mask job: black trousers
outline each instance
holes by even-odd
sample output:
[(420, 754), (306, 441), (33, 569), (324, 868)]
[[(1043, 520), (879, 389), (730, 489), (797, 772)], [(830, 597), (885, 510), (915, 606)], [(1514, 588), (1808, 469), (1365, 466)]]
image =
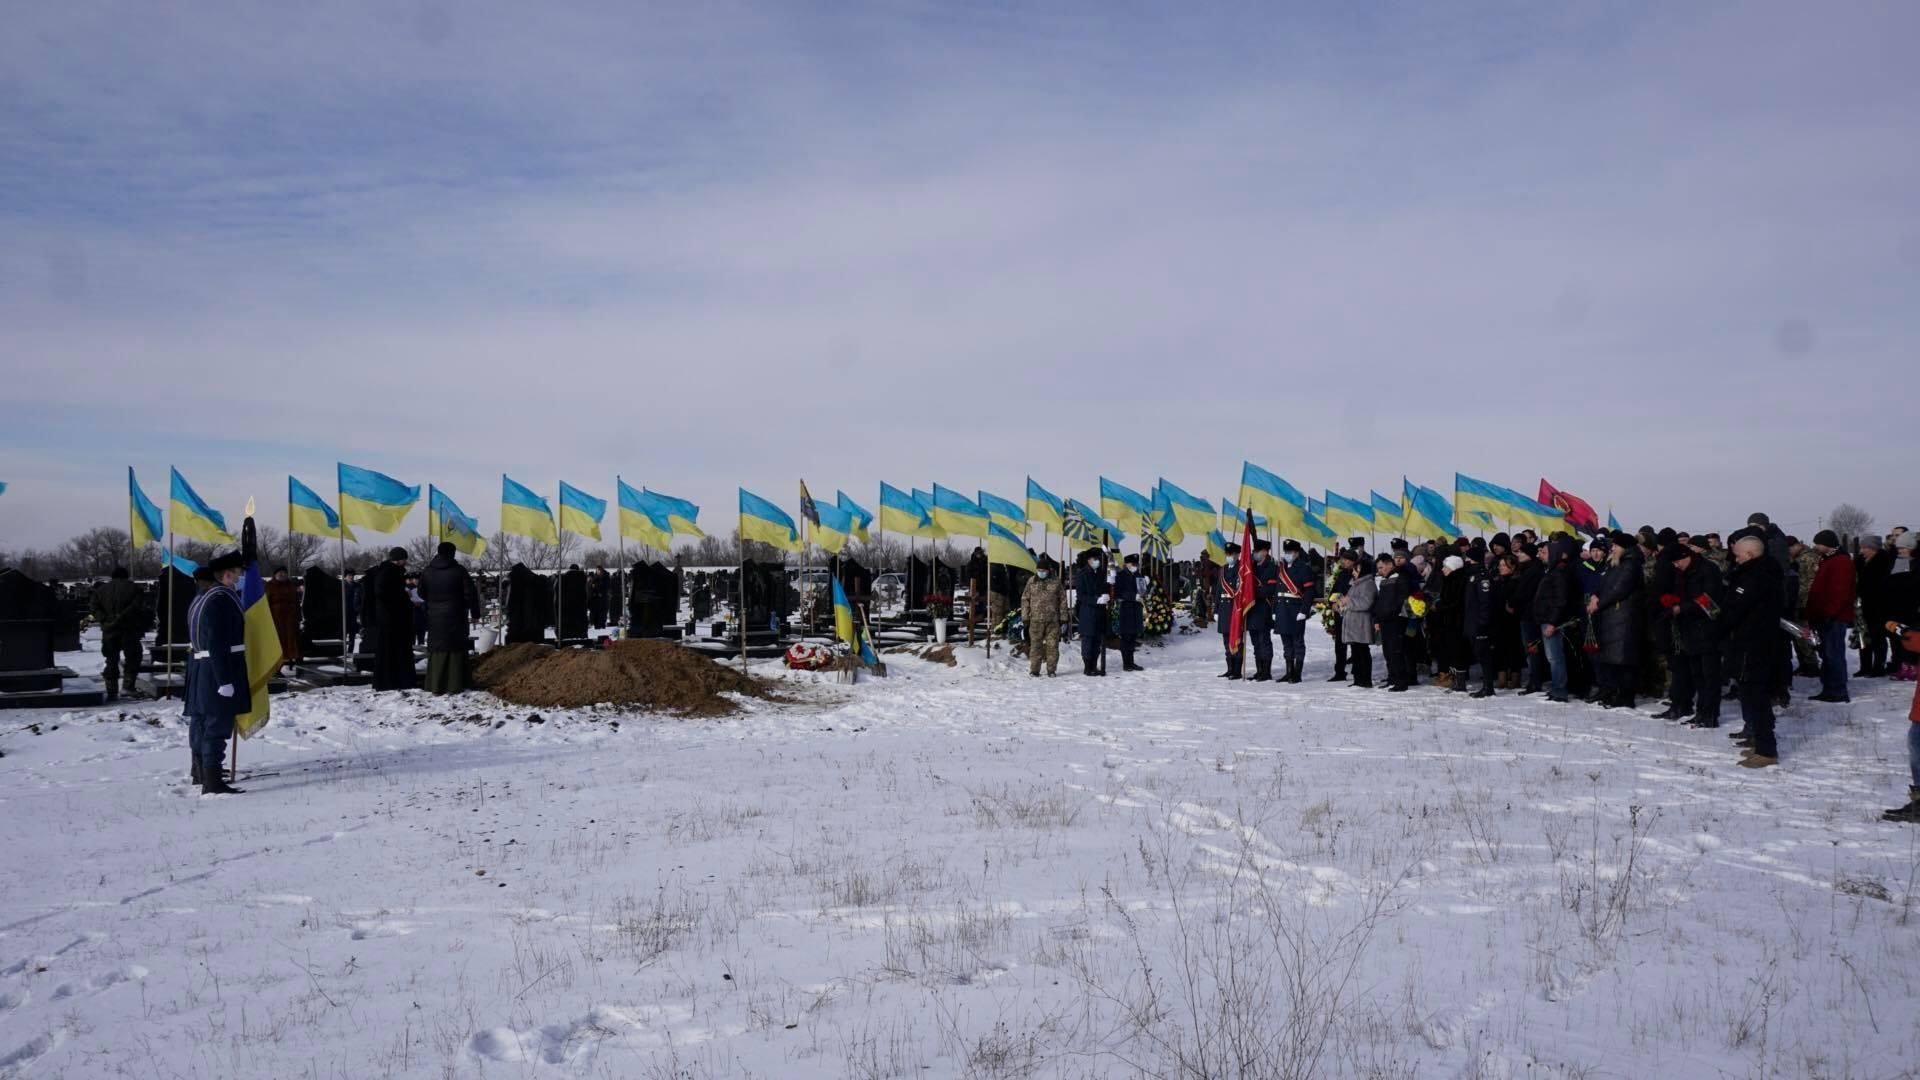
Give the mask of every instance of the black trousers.
[(1887, 673), (1890, 638), (1883, 626), (1872, 619), (1867, 619), (1861, 636), (1860, 669), (1863, 675), (1878, 675)]
[(1677, 712), (1692, 713), (1701, 720), (1717, 720), (1720, 713), (1722, 682), (1719, 651), (1715, 647), (1700, 655), (1676, 652), (1671, 656), (1672, 692), (1672, 706)]
[(1381, 645), (1387, 671), (1387, 678), (1390, 686), (1405, 687), (1411, 683), (1413, 662), (1408, 650), (1408, 639), (1406, 635), (1406, 620), (1397, 616), (1380, 621)]
[(1365, 644), (1348, 644), (1342, 643), (1341, 648), (1345, 651), (1346, 657), (1351, 666), (1353, 685), (1367, 687), (1372, 686), (1372, 654), (1369, 646)]
[(1485, 634), (1471, 638), (1471, 646), (1474, 660), (1481, 667), (1483, 688), (1489, 691), (1493, 690), (1496, 671), (1493, 657), (1494, 651), (1491, 638)]
[(123, 634), (103, 635), (101, 645), (104, 661), (103, 681), (107, 690), (114, 691), (124, 682), (125, 689), (130, 692), (134, 690), (141, 667), (141, 652), (142, 638), (141, 634)]
[(1742, 680), (1739, 684), (1739, 698), (1743, 719), (1755, 754), (1770, 757), (1778, 757), (1772, 701), (1773, 690), (1771, 683)]
[(1343, 641), (1337, 634), (1333, 640), (1334, 644), (1335, 676), (1343, 676), (1348, 672), (1349, 651), (1352, 647)]

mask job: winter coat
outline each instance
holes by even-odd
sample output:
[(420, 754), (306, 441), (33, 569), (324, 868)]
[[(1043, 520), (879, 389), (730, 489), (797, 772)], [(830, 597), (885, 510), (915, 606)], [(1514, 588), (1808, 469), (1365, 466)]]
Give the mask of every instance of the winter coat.
[(1213, 618), (1217, 620), (1220, 634), (1226, 635), (1236, 600), (1228, 592), (1239, 587), (1239, 564), (1237, 556), (1213, 572), (1212, 607)]
[(1785, 575), (1778, 562), (1767, 556), (1736, 564), (1727, 579), (1722, 617), (1726, 634), (1739, 660), (1733, 675), (1742, 682), (1771, 686), (1780, 665), (1782, 649), (1778, 646), (1782, 632), (1779, 622), (1786, 610)]
[(1521, 622), (1532, 621), (1533, 604), (1544, 573), (1544, 566), (1537, 558), (1519, 564), (1510, 580), (1507, 606)]
[(110, 640), (126, 636), (138, 637), (149, 629), (150, 617), (139, 587), (128, 578), (114, 578), (93, 591), (90, 601), (90, 614), (102, 631), (103, 639)]
[(503, 600), (507, 621), (506, 643), (538, 642), (544, 640), (546, 628), (552, 621), (551, 596), (540, 576), (522, 564), (516, 563), (509, 572), (506, 592)]
[(1097, 570), (1082, 564), (1075, 570), (1075, 617), (1078, 631), (1083, 638), (1104, 638), (1108, 623), (1107, 606), (1100, 601), (1109, 597), (1108, 584), (1104, 570)]
[[(1282, 626), (1300, 622), (1302, 615), (1311, 616), (1313, 605), (1319, 594), (1319, 582), (1310, 563), (1303, 554), (1282, 567), (1275, 565), (1276, 579), (1281, 582), (1277, 595), (1278, 617)], [(1290, 580), (1294, 589), (1289, 590), (1285, 582)]]
[(1396, 569), (1385, 576), (1377, 579), (1377, 586), (1374, 600), (1371, 607), (1372, 621), (1384, 625), (1389, 621), (1403, 618), (1405, 606), (1413, 593), (1406, 576), (1401, 569)]
[(389, 562), (380, 564), (369, 571), (363, 580), (363, 591), (368, 595), (367, 610), (370, 650), (372, 654), (372, 688), (378, 691), (412, 688), (416, 683), (413, 651), (414, 629), (414, 605), (405, 581), (406, 571), (403, 565)]
[(436, 555), (419, 577), (419, 590), (426, 607), (429, 651), (465, 653), (469, 649), (469, 625), (481, 619), (481, 609), (478, 591), (469, 571), (451, 556)]
[(1251, 631), (1269, 631), (1273, 628), (1279, 595), (1281, 591), (1279, 564), (1270, 557), (1263, 563), (1258, 561), (1254, 562), (1255, 602), (1246, 615), (1246, 628)]
[(1339, 623), (1341, 642), (1350, 645), (1369, 645), (1374, 641), (1373, 626), (1375, 618), (1372, 610), (1378, 590), (1378, 582), (1371, 574), (1363, 573), (1352, 578), (1345, 594), (1346, 606)]
[(1021, 598), (1021, 617), (1031, 634), (1036, 628), (1058, 628), (1066, 619), (1065, 586), (1059, 578), (1053, 577), (1043, 580), (1036, 576), (1027, 583)]
[(1462, 631), (1468, 641), (1478, 638), (1492, 636), (1495, 610), (1495, 573), (1483, 567), (1473, 567), (1461, 572), (1467, 575), (1463, 600)]
[(1608, 567), (1597, 595), (1600, 605), (1593, 617), (1593, 627), (1600, 646), (1599, 662), (1630, 667), (1636, 662), (1638, 654), (1642, 594), (1644, 585), (1643, 556), (1637, 548), (1628, 547), (1618, 562)]
[(1851, 623), (1853, 619), (1856, 597), (1854, 563), (1844, 552), (1836, 550), (1821, 559), (1805, 605), (1805, 614), (1808, 620), (1837, 620)]
[(1528, 619), (1535, 624), (1557, 626), (1575, 617), (1582, 599), (1574, 594), (1578, 586), (1571, 565), (1565, 562), (1554, 561), (1544, 566), (1536, 584), (1533, 601), (1528, 611)]
[(1115, 574), (1113, 584), (1114, 601), (1118, 606), (1118, 622), (1117, 631), (1121, 636), (1137, 637), (1143, 626), (1143, 602), (1150, 588), (1150, 580), (1143, 574), (1126, 570), (1124, 567)]
[(1863, 558), (1858, 561), (1856, 569), (1856, 581), (1859, 605), (1862, 619), (1867, 625), (1874, 626), (1887, 621), (1888, 601), (1887, 583), (1894, 557), (1883, 549), (1870, 558)]
[[(224, 586), (216, 586), (196, 595), (189, 612), (190, 648), (184, 692), (184, 711), (187, 716), (230, 719), (251, 711), (250, 685), (245, 642), (244, 614), (238, 593)], [(233, 688), (230, 696), (219, 695), (218, 688), (224, 685)]]
[(1720, 572), (1711, 561), (1697, 555), (1690, 559), (1688, 568), (1684, 572), (1676, 570), (1674, 591), (1661, 597), (1671, 596), (1681, 601), (1670, 614), (1674, 644), (1680, 653), (1690, 656), (1704, 656), (1721, 649), (1723, 610), (1717, 617), (1700, 603), (1703, 597), (1714, 606), (1724, 608), (1724, 591)]

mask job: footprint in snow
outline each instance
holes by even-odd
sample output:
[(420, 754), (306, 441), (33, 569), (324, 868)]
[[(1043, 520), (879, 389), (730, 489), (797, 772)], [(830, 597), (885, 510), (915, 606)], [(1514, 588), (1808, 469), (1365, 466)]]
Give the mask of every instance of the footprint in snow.
[(412, 923), (402, 920), (369, 920), (352, 924), (351, 940), (361, 940), (411, 935), (421, 924)]
[(63, 983), (52, 992), (52, 1000), (65, 1000), (86, 993), (98, 994), (123, 983), (144, 980), (149, 974), (148, 970), (138, 965), (128, 965), (90, 978), (78, 983)]
[(30, 991), (23, 989), (18, 990), (0, 991), (0, 1017), (25, 1005), (31, 1001), (32, 996)]
[(24, 1069), (62, 1044), (66, 1038), (65, 1029), (56, 1029), (37, 1036), (11, 1051), (0, 1055), (0, 1077), (11, 1077), (25, 1075)]

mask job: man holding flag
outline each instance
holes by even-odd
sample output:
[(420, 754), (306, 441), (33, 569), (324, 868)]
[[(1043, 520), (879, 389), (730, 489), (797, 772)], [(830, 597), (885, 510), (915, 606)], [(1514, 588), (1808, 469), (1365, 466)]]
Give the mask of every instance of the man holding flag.
[(236, 794), (241, 790), (229, 786), (221, 775), (228, 739), (233, 736), (236, 717), (251, 711), (251, 688), (248, 668), (244, 610), (236, 588), (245, 567), (245, 557), (237, 551), (215, 558), (205, 569), (216, 583), (196, 596), (189, 610), (190, 653), (186, 669), (184, 700), (193, 757), (193, 779), (201, 785), (202, 794)]

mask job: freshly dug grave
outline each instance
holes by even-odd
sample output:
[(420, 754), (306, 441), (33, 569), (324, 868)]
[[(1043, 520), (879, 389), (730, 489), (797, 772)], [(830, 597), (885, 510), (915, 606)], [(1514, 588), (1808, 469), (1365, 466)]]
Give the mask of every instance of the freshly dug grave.
[(608, 649), (560, 649), (538, 644), (515, 644), (482, 655), (475, 666), (475, 683), (505, 701), (520, 705), (567, 708), (605, 704), (699, 716), (719, 716), (736, 710), (736, 703), (722, 694), (733, 693), (764, 699), (772, 696), (765, 683), (674, 643), (654, 640), (614, 641)]

